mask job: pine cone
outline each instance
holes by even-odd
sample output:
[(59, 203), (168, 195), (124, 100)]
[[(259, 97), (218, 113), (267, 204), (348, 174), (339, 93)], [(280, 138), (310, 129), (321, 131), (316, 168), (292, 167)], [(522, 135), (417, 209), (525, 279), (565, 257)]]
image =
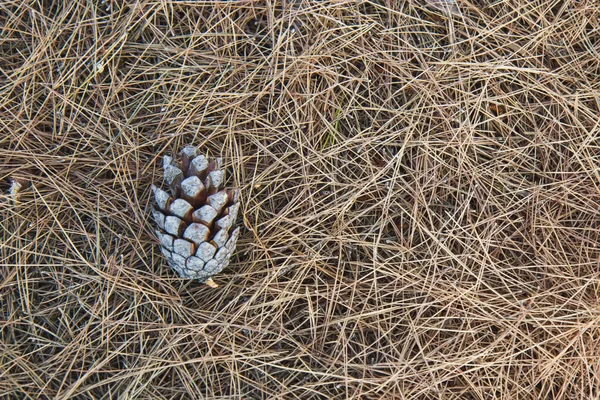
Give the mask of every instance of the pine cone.
[(211, 286), (217, 286), (210, 278), (228, 266), (231, 255), (235, 248), (240, 231), (239, 227), (235, 228), (235, 222), (239, 208), (239, 191), (230, 189), (223, 189), (224, 177), (220, 158), (210, 162), (205, 156), (197, 154), (197, 148), (187, 145), (180, 153), (180, 160), (177, 164), (173, 157), (165, 156), (163, 160), (164, 177), (170, 188), (170, 194), (152, 184), (156, 204), (152, 212), (155, 221), (158, 226), (156, 233), (161, 245), (161, 250), (171, 267), (183, 278), (197, 279)]

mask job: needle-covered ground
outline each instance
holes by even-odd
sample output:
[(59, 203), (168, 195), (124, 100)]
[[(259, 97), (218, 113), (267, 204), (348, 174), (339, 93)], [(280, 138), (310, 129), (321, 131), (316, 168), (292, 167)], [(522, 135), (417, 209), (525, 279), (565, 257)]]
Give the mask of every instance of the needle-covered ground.
[[(0, 1), (0, 398), (17, 399), (589, 399), (600, 397), (600, 22), (600, 2), (589, 0), (323, 1), (26, 1)], [(240, 188), (242, 233), (229, 269), (214, 277), (219, 289), (178, 278), (161, 255), (151, 219), (151, 184), (162, 181), (161, 156), (175, 153), (189, 143), (200, 147), (208, 156), (224, 158), (228, 186)]]

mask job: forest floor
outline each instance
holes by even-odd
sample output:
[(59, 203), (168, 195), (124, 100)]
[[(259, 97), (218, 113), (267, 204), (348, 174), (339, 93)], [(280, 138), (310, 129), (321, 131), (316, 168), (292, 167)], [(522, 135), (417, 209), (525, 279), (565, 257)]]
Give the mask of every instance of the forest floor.
[[(590, 399), (600, 397), (600, 3), (595, 1), (530, 0), (268, 1), (19, 1), (0, 1), (0, 397), (11, 399)], [(219, 289), (177, 277), (161, 256), (150, 215), (152, 183), (161, 182), (161, 158), (189, 144), (225, 160), (229, 185), (241, 189), (243, 231), (229, 269), (214, 277)]]

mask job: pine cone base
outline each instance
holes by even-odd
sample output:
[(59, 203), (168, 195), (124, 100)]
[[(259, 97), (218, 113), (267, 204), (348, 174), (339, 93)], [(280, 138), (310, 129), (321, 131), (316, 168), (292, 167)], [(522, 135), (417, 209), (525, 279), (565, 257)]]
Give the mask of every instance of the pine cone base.
[(198, 154), (197, 147), (187, 146), (180, 152), (178, 161), (168, 155), (163, 158), (164, 177), (169, 187), (169, 192), (153, 185), (155, 205), (152, 211), (153, 218), (157, 225), (156, 234), (161, 246), (161, 251), (168, 263), (181, 278), (196, 279), (205, 282), (228, 266), (240, 233), (240, 228), (235, 226), (239, 205), (239, 191), (232, 189), (223, 189), (224, 177), (220, 159), (210, 161), (207, 157)]

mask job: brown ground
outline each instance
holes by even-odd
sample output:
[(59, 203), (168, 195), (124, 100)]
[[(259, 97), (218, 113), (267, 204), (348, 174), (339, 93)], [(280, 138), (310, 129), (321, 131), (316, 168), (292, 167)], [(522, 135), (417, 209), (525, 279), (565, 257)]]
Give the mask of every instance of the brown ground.
[[(26, 399), (584, 399), (600, 397), (600, 250), (598, 244), (600, 229), (600, 3), (596, 1), (458, 0), (452, 15), (433, 0), (361, 1), (130, 1), (14, 1), (0, 1), (0, 397)], [(150, 183), (160, 181), (160, 157), (191, 143), (227, 161), (230, 183), (241, 188), (245, 229), (230, 269), (215, 278), (220, 289), (176, 278), (160, 254), (149, 217)], [(18, 203), (8, 194), (11, 178), (23, 183)]]

